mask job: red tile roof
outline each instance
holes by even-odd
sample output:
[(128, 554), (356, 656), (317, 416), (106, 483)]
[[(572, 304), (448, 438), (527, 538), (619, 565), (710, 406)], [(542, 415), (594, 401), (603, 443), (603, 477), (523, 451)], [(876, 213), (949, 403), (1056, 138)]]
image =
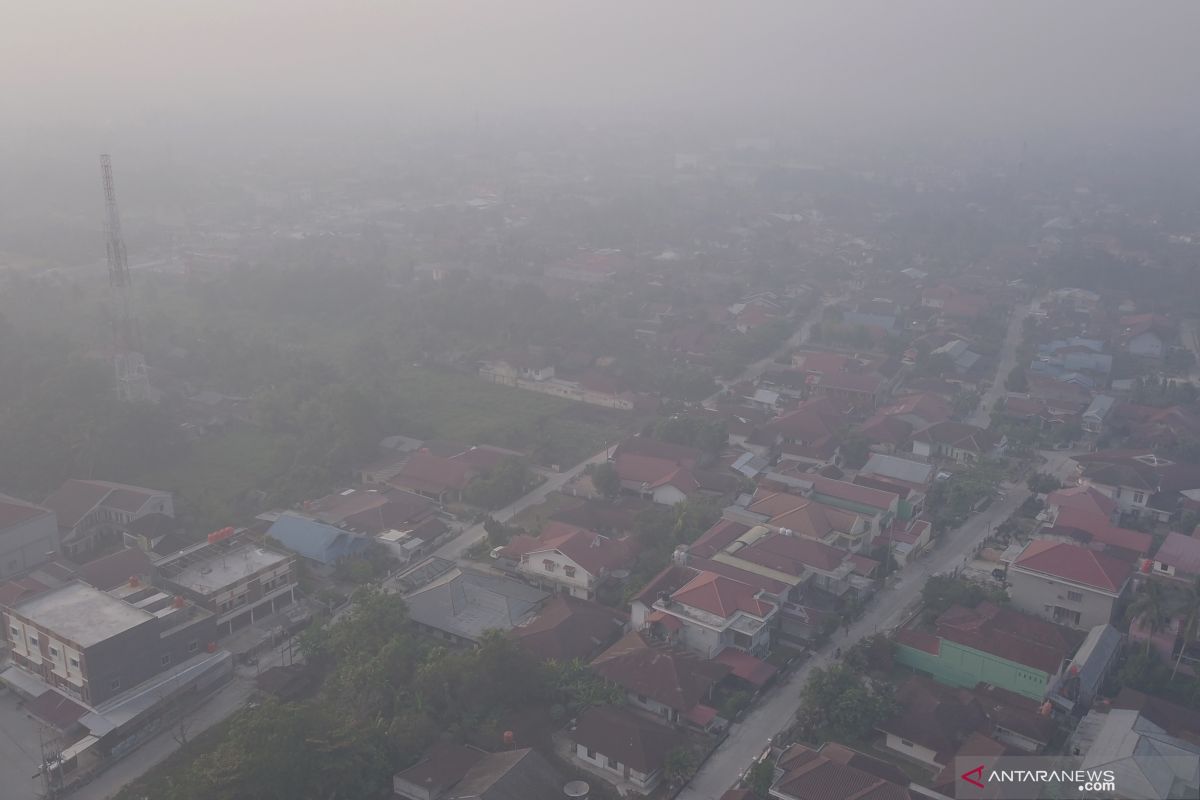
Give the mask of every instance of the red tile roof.
[(1154, 557), (1155, 561), (1174, 567), (1178, 573), (1185, 575), (1200, 575), (1200, 539), (1177, 532), (1172, 532), (1167, 535)]
[(896, 501), (898, 495), (894, 493), (827, 477), (818, 474), (811, 477), (816, 492), (848, 502), (877, 509), (884, 511), (889, 510)]
[(1046, 575), (1109, 592), (1119, 593), (1133, 570), (1131, 565), (1112, 557), (1080, 546), (1043, 539), (1031, 541), (1014, 563), (1015, 567)]
[(672, 599), (682, 604), (728, 619), (740, 611), (763, 619), (774, 611), (774, 605), (758, 599), (756, 589), (744, 583), (715, 573), (705, 571), (698, 574), (690, 581), (672, 594)]
[(778, 672), (778, 668), (750, 654), (732, 647), (726, 647), (712, 661), (729, 667), (733, 675), (746, 681), (756, 687), (764, 687)]
[(614, 450), (614, 457), (624, 454), (632, 454), (671, 461), (677, 465), (693, 467), (700, 461), (703, 455), (702, 451), (695, 448), (662, 441), (643, 436), (634, 436), (621, 441)]
[(856, 434), (860, 436), (870, 444), (888, 444), (897, 446), (909, 440), (914, 430), (911, 424), (897, 416), (891, 416), (877, 413), (859, 425), (856, 429)]
[(1106, 514), (1074, 508), (1064, 507), (1059, 512), (1054, 523), (1054, 530), (1062, 530), (1066, 532), (1079, 532), (1086, 540), (1103, 544), (1107, 546), (1126, 550), (1145, 556), (1149, 555), (1153, 544), (1153, 538), (1150, 534), (1139, 531), (1121, 528), (1112, 524)]
[(736, 554), (738, 558), (792, 575), (799, 576), (809, 567), (828, 572), (836, 570), (848, 556), (848, 552), (813, 539), (779, 534), (770, 534), (760, 539), (751, 546), (740, 549)]
[(646, 696), (681, 713), (687, 713), (707, 698), (714, 684), (730, 672), (729, 667), (701, 659), (691, 652), (654, 643), (642, 632), (634, 631), (627, 634), (592, 662), (591, 669), (603, 678), (619, 685), (629, 693)]
[(902, 774), (893, 779), (884, 778), (862, 767), (864, 763), (832, 758), (823, 753), (830, 745), (818, 752), (798, 744), (792, 746), (780, 756), (776, 766), (784, 772), (772, 788), (772, 794), (797, 800), (909, 800), (922, 796), (910, 792), (906, 787), (907, 781)]
[(696, 540), (690, 547), (690, 552), (697, 556), (710, 557), (723, 549), (750, 530), (750, 526), (722, 518)]
[(959, 746), (974, 732), (986, 732), (989, 728), (987, 718), (978, 700), (968, 690), (951, 688), (923, 676), (918, 675), (909, 678), (897, 688), (896, 699), (902, 710), (898, 714), (878, 725), (879, 730), (919, 744), (935, 752), (935, 761), (943, 766), (949, 763)]
[(125, 548), (82, 565), (77, 572), (78, 577), (98, 589), (107, 591), (126, 583), (132, 577), (145, 578), (156, 573), (155, 567), (145, 552), (138, 548)]
[(1047, 496), (1046, 505), (1051, 508), (1075, 509), (1100, 513), (1107, 517), (1116, 513), (1118, 507), (1115, 500), (1091, 486), (1083, 485), (1056, 490)]

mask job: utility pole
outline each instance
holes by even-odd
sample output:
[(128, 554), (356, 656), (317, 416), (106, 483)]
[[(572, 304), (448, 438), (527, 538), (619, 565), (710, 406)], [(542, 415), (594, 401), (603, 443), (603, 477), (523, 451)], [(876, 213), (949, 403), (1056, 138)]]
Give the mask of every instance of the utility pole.
[(105, 222), (106, 250), (110, 289), (113, 302), (113, 338), (114, 362), (119, 398), (126, 402), (151, 401), (146, 364), (142, 352), (141, 336), (133, 310), (131, 292), (131, 278), (116, 199), (110, 155), (102, 153), (100, 160), (106, 209)]

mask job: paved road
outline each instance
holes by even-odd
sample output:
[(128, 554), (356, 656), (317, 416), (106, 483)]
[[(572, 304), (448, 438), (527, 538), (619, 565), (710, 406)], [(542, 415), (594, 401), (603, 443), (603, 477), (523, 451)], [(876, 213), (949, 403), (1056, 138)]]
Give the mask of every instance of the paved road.
[(704, 400), (702, 405), (710, 405), (717, 400), (727, 387), (743, 381), (752, 381), (760, 377), (777, 358), (788, 353), (806, 342), (814, 325), (820, 321), (824, 310), (846, 299), (845, 295), (824, 299), (819, 306), (808, 313), (805, 320), (792, 336), (769, 355), (747, 366), (736, 378), (721, 382), (723, 388)]
[(1024, 322), (1032, 310), (1033, 302), (1020, 307), (1012, 314), (1001, 351), (1000, 360), (992, 383), (982, 397), (975, 411), (967, 421), (972, 424), (985, 428), (989, 426), (991, 413), (997, 401), (1006, 394), (1005, 382), (1009, 374), (1016, 365), (1017, 350), (1022, 338)]
[(106, 800), (164, 760), (181, 746), (175, 739), (183, 727), (187, 738), (192, 738), (230, 716), (245, 705), (255, 691), (256, 672), (284, 663), (284, 648), (278, 647), (260, 654), (258, 666), (238, 666), (232, 679), (214, 693), (198, 708), (136, 749), (94, 780), (69, 796), (75, 800)]
[[(895, 581), (877, 594), (862, 617), (850, 626), (848, 633), (835, 635), (831, 642), (757, 701), (753, 711), (740, 723), (733, 725), (729, 736), (679, 796), (679, 800), (718, 800), (748, 766), (766, 747), (769, 739), (791, 725), (798, 706), (800, 691), (811, 669), (831, 665), (835, 648), (847, 649), (860, 639), (899, 626), (915, 609), (923, 586), (930, 576), (948, 572), (965, 565), (988, 533), (1011, 515), (1031, 494), (1024, 486), (1004, 485), (1007, 497), (999, 498), (986, 510), (937, 540), (933, 549), (908, 566)], [(1069, 478), (1072, 467), (1069, 452), (1044, 451), (1046, 464), (1039, 469)]]

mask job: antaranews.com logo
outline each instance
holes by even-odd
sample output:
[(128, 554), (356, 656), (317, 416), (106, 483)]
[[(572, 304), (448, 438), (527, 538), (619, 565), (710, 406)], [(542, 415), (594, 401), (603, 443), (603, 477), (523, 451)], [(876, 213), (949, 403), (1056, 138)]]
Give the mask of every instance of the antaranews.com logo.
[(1163, 756), (1139, 755), (1132, 766), (1121, 759), (1099, 764), (1086, 763), (1078, 758), (1044, 756), (960, 757), (955, 759), (956, 780), (955, 797), (959, 800), (1096, 800), (1104, 798), (1137, 798), (1147, 800), (1196, 800), (1200, 795), (1200, 756)]

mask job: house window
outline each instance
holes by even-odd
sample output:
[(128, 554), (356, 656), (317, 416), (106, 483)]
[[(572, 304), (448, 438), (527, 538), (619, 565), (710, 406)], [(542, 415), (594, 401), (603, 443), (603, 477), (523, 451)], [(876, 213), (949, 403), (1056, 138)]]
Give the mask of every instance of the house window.
[(36, 634), (30, 634), (28, 638), (30, 646), (36, 648), (39, 644), (39, 640)]
[(77, 669), (80, 668), (80, 663), (79, 659), (75, 657), (70, 657), (69, 662), (70, 666)]
[(58, 648), (54, 646), (49, 646), (49, 654), (53, 657), (57, 658), (61, 654)]
[(543, 559), (543, 567), (545, 571), (550, 572), (554, 572), (556, 567), (555, 562), (549, 559)]
[(564, 572), (567, 578), (574, 578), (576, 574), (576, 568), (573, 566), (564, 566)]
[(1133, 498), (1135, 503), (1140, 504), (1144, 503), (1145, 499), (1145, 492), (1135, 492)]
[(1083, 598), (1082, 593), (1073, 591), (1067, 591), (1067, 600), (1075, 602), (1082, 602)]
[(904, 746), (910, 748), (915, 746), (913, 742), (905, 739), (900, 739), (900, 743)]
[(11, 633), (14, 638), (20, 635), (20, 631), (18, 627), (13, 624), (10, 628)]
[(171, 656), (168, 652), (168, 654), (163, 654), (160, 658), (160, 665), (164, 667), (170, 665), (171, 661)]
[(593, 761), (597, 760), (597, 754), (595, 750), (591, 749), (586, 749), (586, 755), (588, 759)]
[(110, 691), (118, 691), (121, 687), (121, 683), (119, 679), (112, 679), (110, 682)]
[(189, 653), (193, 653), (197, 652), (198, 648), (198, 640), (192, 640), (188, 645), (187, 650)]

